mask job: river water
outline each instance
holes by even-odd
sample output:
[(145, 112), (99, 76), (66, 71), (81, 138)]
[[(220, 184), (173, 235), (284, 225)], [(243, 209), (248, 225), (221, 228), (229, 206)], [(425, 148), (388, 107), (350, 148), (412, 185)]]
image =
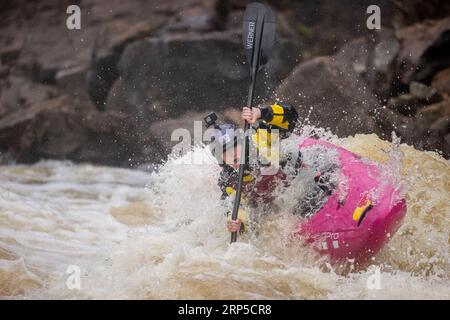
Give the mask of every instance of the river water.
[[(0, 298), (89, 299), (206, 299), (334, 299), (339, 298), (372, 299), (425, 298), (450, 299), (450, 162), (432, 152), (418, 151), (409, 146), (400, 145), (404, 160), (396, 165), (401, 171), (397, 182), (405, 187), (408, 211), (402, 227), (368, 267), (347, 272), (331, 266), (308, 248), (291, 241), (287, 232), (296, 221), (294, 216), (283, 212), (265, 217), (258, 233), (245, 236), (231, 247), (225, 227), (224, 206), (219, 200), (220, 191), (216, 183), (220, 168), (212, 162), (200, 165), (183, 165), (185, 158), (171, 159), (155, 173), (59, 161), (42, 161), (34, 165), (12, 165), (0, 167)], [(381, 140), (375, 135), (358, 135), (342, 139), (332, 138), (333, 142), (379, 163), (392, 163), (391, 143)], [(80, 271), (79, 286), (72, 287), (69, 280)], [(378, 274), (379, 287), (369, 287), (368, 281)], [(205, 157), (205, 151), (197, 148), (190, 156)]]

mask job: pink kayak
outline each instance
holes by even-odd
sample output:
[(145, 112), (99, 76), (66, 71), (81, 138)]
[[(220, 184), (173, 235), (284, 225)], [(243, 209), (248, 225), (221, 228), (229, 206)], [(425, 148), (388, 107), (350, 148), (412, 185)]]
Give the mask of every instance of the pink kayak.
[(324, 206), (316, 213), (309, 218), (302, 221), (295, 230), (307, 243), (311, 243), (319, 253), (329, 256), (332, 263), (349, 260), (358, 263), (363, 263), (378, 253), (399, 228), (406, 213), (406, 201), (400, 197), (399, 192), (388, 180), (382, 177), (376, 165), (365, 160), (351, 152), (327, 142), (315, 139), (307, 139), (299, 146), (300, 150), (318, 144), (326, 148), (333, 148), (337, 150), (342, 174), (346, 179), (346, 190), (344, 198), (337, 187), (333, 192)]

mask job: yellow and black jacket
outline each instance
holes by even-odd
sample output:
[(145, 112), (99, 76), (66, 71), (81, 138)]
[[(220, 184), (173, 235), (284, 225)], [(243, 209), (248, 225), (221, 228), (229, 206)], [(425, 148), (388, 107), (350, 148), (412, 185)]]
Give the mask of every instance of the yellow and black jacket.
[[(298, 118), (298, 114), (294, 107), (290, 105), (281, 103), (277, 103), (270, 105), (263, 105), (259, 106), (261, 113), (261, 118), (253, 127), (256, 133), (251, 136), (252, 143), (254, 143), (258, 150), (271, 147), (271, 131), (274, 129), (278, 129), (280, 141), (281, 140), (288, 137), (294, 129)], [(222, 200), (234, 193), (237, 186), (238, 176), (238, 171), (229, 166), (224, 165), (218, 181), (219, 186), (222, 192)], [(257, 176), (259, 175), (259, 167), (255, 165), (251, 166), (247, 164), (245, 169), (244, 180), (243, 193), (251, 189), (252, 184)], [(264, 154), (272, 154), (272, 150)]]

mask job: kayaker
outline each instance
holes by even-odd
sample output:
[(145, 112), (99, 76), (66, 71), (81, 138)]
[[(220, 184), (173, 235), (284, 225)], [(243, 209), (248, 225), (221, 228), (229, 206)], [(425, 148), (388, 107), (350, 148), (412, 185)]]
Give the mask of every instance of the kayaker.
[[(280, 142), (291, 135), (298, 118), (298, 114), (294, 107), (288, 104), (282, 103), (276, 103), (269, 105), (261, 105), (253, 108), (243, 107), (241, 115), (242, 119), (248, 122), (255, 132), (249, 140), (255, 145), (258, 150), (271, 147), (272, 135), (273, 129), (278, 129)], [(222, 199), (226, 199), (233, 195), (237, 186), (239, 165), (242, 147), (241, 142), (237, 135), (233, 134), (235, 127), (229, 123), (215, 127), (220, 130), (221, 138), (225, 137), (218, 147), (216, 143), (211, 144), (213, 153), (218, 159), (222, 169), (218, 182), (218, 184), (222, 192)], [(257, 179), (265, 179), (261, 175), (261, 170), (265, 170), (265, 165), (259, 162), (251, 164), (247, 163), (245, 168), (243, 188), (243, 196), (238, 214), (238, 219), (234, 221), (229, 217), (227, 224), (229, 232), (239, 231), (243, 232), (248, 227), (249, 219), (248, 215), (244, 207), (254, 207), (257, 205), (252, 194), (256, 192), (253, 187)], [(278, 180), (286, 181), (286, 174), (283, 170), (287, 162), (291, 160), (289, 157), (280, 158), (280, 169), (276, 174)], [(296, 155), (295, 169), (300, 168), (300, 156)], [(209, 122), (206, 117), (205, 122)], [(276, 150), (270, 150), (272, 153)]]

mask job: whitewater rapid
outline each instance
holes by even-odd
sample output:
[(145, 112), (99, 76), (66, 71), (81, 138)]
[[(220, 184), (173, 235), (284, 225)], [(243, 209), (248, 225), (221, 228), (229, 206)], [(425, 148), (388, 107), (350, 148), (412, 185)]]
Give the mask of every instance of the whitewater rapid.
[[(185, 164), (186, 157), (169, 160), (155, 173), (59, 161), (42, 161), (34, 165), (13, 165), (0, 167), (0, 298), (76, 299), (269, 299), (334, 299), (338, 298), (373, 299), (450, 299), (450, 163), (436, 153), (419, 151), (401, 144), (402, 162), (397, 164), (401, 171), (399, 181), (405, 188), (408, 212), (401, 228), (367, 268), (344, 274), (335, 270), (309, 248), (292, 243), (287, 232), (297, 220), (295, 216), (283, 212), (266, 216), (257, 235), (247, 235), (233, 245), (229, 244), (229, 235), (225, 227), (225, 208), (220, 199), (220, 191), (216, 183), (220, 168), (205, 156), (205, 149), (197, 148), (187, 156), (207, 159), (200, 165)], [(358, 135), (342, 139), (330, 137), (331, 141), (378, 163), (392, 163), (392, 143), (380, 140), (376, 135)], [(80, 287), (69, 289), (68, 282), (70, 265), (80, 269)], [(369, 288), (366, 282), (379, 270), (381, 288)]]

